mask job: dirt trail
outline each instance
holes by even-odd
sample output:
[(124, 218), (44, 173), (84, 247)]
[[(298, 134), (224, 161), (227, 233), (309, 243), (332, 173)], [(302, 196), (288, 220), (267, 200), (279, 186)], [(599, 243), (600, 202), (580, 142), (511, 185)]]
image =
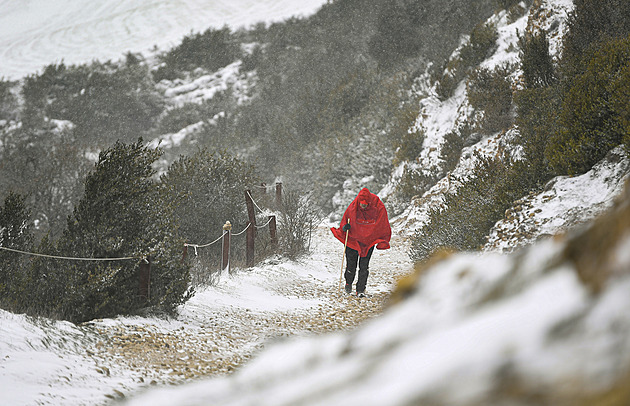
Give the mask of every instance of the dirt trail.
[[(248, 270), (237, 271), (235, 275), (220, 280), (216, 287), (211, 287), (200, 298), (194, 298), (183, 307), (177, 319), (157, 321), (153, 319), (117, 319), (113, 321), (95, 321), (92, 325), (103, 339), (87, 352), (95, 360), (99, 372), (111, 376), (120, 373), (134, 376), (139, 384), (177, 384), (200, 377), (225, 375), (234, 371), (268, 342), (282, 338), (336, 331), (351, 330), (363, 322), (380, 314), (397, 279), (412, 268), (401, 238), (393, 236), (391, 250), (375, 251), (371, 262), (368, 289), (372, 297), (360, 298), (342, 293), (339, 288), (342, 246), (330, 234), (326, 227), (321, 227), (316, 231), (311, 256), (297, 263), (270, 263)], [(259, 285), (269, 294), (257, 297), (258, 301), (269, 300), (269, 306), (258, 302), (253, 306), (242, 305), (238, 302), (227, 304), (216, 298), (222, 294), (241, 295), (240, 284)], [(293, 309), (290, 304), (281, 308), (274, 304), (280, 300), (297, 304)]]

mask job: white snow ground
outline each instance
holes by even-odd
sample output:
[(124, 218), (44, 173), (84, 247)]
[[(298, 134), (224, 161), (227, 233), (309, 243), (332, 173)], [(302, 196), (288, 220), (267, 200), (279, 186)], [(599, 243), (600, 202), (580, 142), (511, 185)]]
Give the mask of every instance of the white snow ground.
[(85, 63), (97, 59), (103, 61), (120, 59), (127, 51), (146, 53), (155, 46), (163, 50), (179, 43), (184, 36), (194, 32), (202, 32), (209, 28), (220, 28), (226, 25), (234, 29), (254, 25), (260, 21), (271, 22), (280, 21), (295, 16), (304, 16), (312, 14), (325, 4), (325, 0), (99, 0), (92, 1), (79, 0), (0, 0), (0, 78), (16, 80), (26, 75), (36, 73), (49, 64), (63, 62), (67, 64)]

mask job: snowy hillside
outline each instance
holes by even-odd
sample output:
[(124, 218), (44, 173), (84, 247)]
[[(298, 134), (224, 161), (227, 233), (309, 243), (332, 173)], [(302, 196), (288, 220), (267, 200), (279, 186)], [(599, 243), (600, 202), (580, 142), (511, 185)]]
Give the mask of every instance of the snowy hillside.
[[(414, 265), (408, 254), (411, 236), (428, 221), (428, 211), (444, 204), (444, 195), (469, 173), (478, 156), (493, 156), (505, 150), (518, 155), (513, 129), (469, 140), (456, 167), (391, 220), (393, 232), (392, 249), (373, 253), (368, 284), (370, 298), (362, 299), (340, 293), (341, 244), (329, 233), (330, 224), (321, 224), (313, 238), (310, 254), (296, 262), (273, 257), (250, 269), (221, 274), (216, 284), (200, 290), (171, 317), (141, 316), (96, 320), (78, 325), (0, 311), (0, 404), (17, 405), (288, 405), (367, 405), (626, 406), (630, 403), (630, 159), (621, 147), (612, 151), (585, 175), (553, 178), (541, 192), (521, 197), (495, 225), (481, 253), (440, 254), (424, 265)], [(101, 7), (75, 8), (69, 0), (51, 5), (42, 0), (31, 0), (18, 8), (15, 2), (0, 0), (0, 75), (19, 77), (63, 56), (67, 63), (72, 49), (77, 61), (120, 56), (125, 51), (168, 45), (190, 31), (203, 29), (217, 20), (235, 27), (255, 22), (259, 17), (271, 21), (299, 13), (311, 13), (325, 1), (232, 2), (146, 1), (142, 5), (104, 0)], [(423, 96), (414, 129), (425, 133), (423, 149), (417, 160), (400, 164), (379, 194), (385, 199), (393, 193), (406, 168), (436, 170), (442, 165), (440, 154), (446, 135), (475, 117), (462, 81), (451, 96), (441, 101), (425, 76), (416, 85)], [(504, 11), (490, 18), (498, 33), (497, 48), (482, 64), (490, 68), (518, 60), (517, 32), (541, 28), (548, 30), (552, 52), (557, 54), (572, 2), (568, 0), (536, 0), (534, 9), (513, 20)], [(240, 71), (240, 60), (218, 71), (183, 80), (163, 81), (158, 85), (172, 107), (209, 99), (217, 92), (232, 89), (238, 101), (247, 101), (256, 78)], [(165, 134), (152, 142), (174, 150), (197, 129), (195, 123), (174, 134)], [(518, 87), (517, 67), (511, 77)]]
[(269, 22), (280, 21), (293, 16), (303, 16), (313, 14), (326, 1), (322, 0), (282, 0), (264, 1), (242, 0), (221, 1), (199, 0), (174, 1), (170, 0), (146, 0), (130, 2), (122, 0), (103, 0), (87, 3), (68, 0), (26, 0), (22, 1), (0, 0), (0, 78), (16, 80), (23, 76), (39, 71), (48, 64), (63, 62), (67, 64), (86, 63), (96, 59), (103, 61), (120, 59), (126, 52), (147, 52), (156, 46), (162, 50), (177, 44), (184, 36), (194, 32), (202, 32), (211, 27), (218, 28), (227, 25), (234, 29), (250, 26), (262, 21)]

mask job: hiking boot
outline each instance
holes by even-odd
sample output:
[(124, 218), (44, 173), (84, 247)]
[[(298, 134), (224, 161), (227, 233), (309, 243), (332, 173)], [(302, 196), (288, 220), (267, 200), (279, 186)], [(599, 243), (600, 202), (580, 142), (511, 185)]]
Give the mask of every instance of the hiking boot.
[(357, 297), (358, 297), (362, 298), (367, 296), (365, 292), (358, 292), (357, 290)]
[(351, 293), (352, 289), (352, 285), (347, 283), (345, 286), (345, 292), (349, 294)]

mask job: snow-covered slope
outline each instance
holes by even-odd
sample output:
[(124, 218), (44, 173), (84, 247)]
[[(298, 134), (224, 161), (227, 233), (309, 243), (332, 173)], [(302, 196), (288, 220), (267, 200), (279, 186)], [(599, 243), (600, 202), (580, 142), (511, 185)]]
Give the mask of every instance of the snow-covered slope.
[[(442, 173), (443, 162), (440, 156), (447, 134), (458, 131), (461, 127), (474, 128), (478, 113), (471, 106), (468, 100), (465, 78), (458, 84), (451, 97), (440, 101), (435, 88), (425, 77), (418, 90), (427, 96), (420, 101), (420, 113), (411, 130), (422, 132), (425, 137), (422, 151), (416, 160), (401, 163), (393, 172), (389, 182), (379, 193), (383, 198), (392, 195), (406, 170), (419, 172), (429, 177)], [(519, 79), (521, 73), (518, 63), (518, 35), (545, 29), (549, 37), (551, 54), (558, 56), (562, 38), (567, 28), (566, 20), (573, 7), (572, 0), (536, 0), (525, 14), (513, 21), (508, 11), (502, 11), (489, 18), (487, 23), (496, 26), (498, 38), (495, 51), (479, 66), (489, 69), (505, 66), (513, 66), (511, 77), (513, 87), (521, 86)], [(518, 155), (519, 147), (512, 142), (519, 130), (514, 126), (506, 131), (492, 134), (473, 134), (479, 141), (463, 149), (457, 166), (422, 195), (414, 197), (411, 203), (394, 221), (407, 235), (411, 235), (428, 222), (430, 209), (444, 208), (443, 198), (445, 193), (452, 192), (457, 188), (452, 179), (466, 179), (480, 156), (495, 156), (502, 150)], [(627, 165), (623, 157), (618, 156), (611, 165), (601, 164), (608, 167), (612, 174), (618, 175), (611, 179), (606, 177), (598, 178), (594, 182), (606, 183), (611, 192), (604, 197), (594, 193), (592, 199), (594, 205), (607, 201), (617, 193), (627, 171)], [(536, 231), (530, 226), (529, 239), (522, 239), (517, 227), (509, 230), (502, 223), (496, 226), (504, 230), (498, 239), (511, 238), (511, 248), (501, 246), (507, 250), (530, 242), (540, 234), (556, 233), (565, 230), (568, 226), (575, 225), (576, 221), (562, 221), (563, 227)], [(576, 201), (573, 213), (583, 211), (582, 220), (591, 219), (601, 211), (589, 210), (590, 203)], [(469, 38), (464, 38), (459, 48), (455, 50), (452, 57), (456, 57)], [(487, 248), (500, 246), (492, 238)], [(518, 202), (513, 209), (520, 210)], [(624, 153), (618, 150), (617, 155)]]
[(261, 21), (267, 22), (280, 21), (293, 16), (311, 15), (324, 4), (324, 0), (159, 0), (126, 1), (122, 0), (100, 0), (88, 2), (77, 0), (0, 0), (0, 78), (16, 79), (38, 71), (48, 64), (64, 62), (68, 64), (89, 62), (95, 59), (103, 61), (111, 59), (116, 60), (128, 51), (145, 53), (155, 46), (162, 49), (176, 45), (184, 36), (194, 32), (202, 32), (209, 28), (220, 28), (226, 25), (234, 29), (255, 24)]
[(484, 250), (510, 251), (522, 246), (530, 244), (535, 240), (564, 232), (591, 220), (610, 208), (615, 197), (619, 196), (630, 173), (630, 161), (622, 146), (617, 148), (585, 174), (574, 177), (563, 176), (552, 179), (541, 193), (528, 195), (517, 201), (506, 213), (506, 218), (498, 222), (491, 231)]

